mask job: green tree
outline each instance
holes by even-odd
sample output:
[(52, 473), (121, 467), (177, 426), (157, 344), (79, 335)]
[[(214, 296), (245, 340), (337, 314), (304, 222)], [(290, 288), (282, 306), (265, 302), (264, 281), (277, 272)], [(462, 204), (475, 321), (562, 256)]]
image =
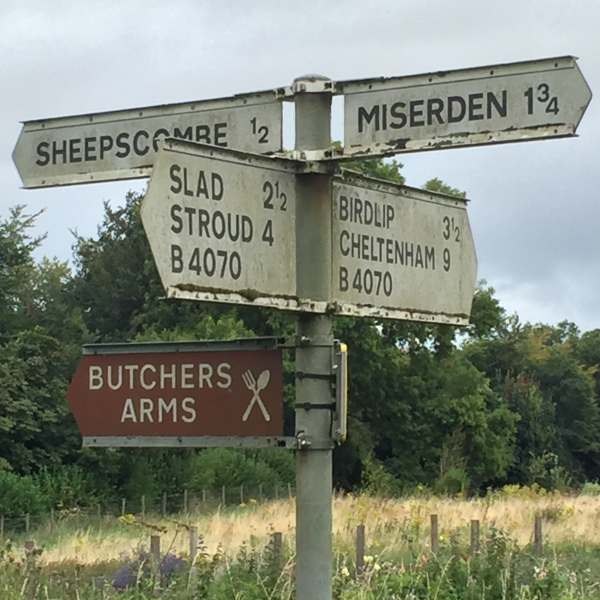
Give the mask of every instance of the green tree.
[(36, 268), (32, 253), (41, 245), (43, 237), (32, 237), (30, 232), (39, 214), (26, 214), (24, 205), (10, 209), (8, 218), (0, 221), (0, 341), (5, 341), (17, 332), (30, 326), (32, 313), (34, 309), (34, 285)]
[(447, 184), (438, 178), (434, 178), (429, 180), (425, 183), (424, 188), (428, 190), (444, 194), (461, 198), (466, 198), (466, 192), (462, 191)]
[(394, 183), (400, 184), (404, 184), (405, 179), (400, 171), (403, 165), (395, 160), (386, 160), (378, 158), (376, 159), (362, 159), (345, 163), (345, 168), (358, 172), (370, 177), (388, 180)]
[(67, 373), (71, 370), (60, 342), (47, 334), (40, 327), (29, 330), (24, 330), (0, 347), (0, 456), (15, 470), (21, 472), (31, 472), (44, 465), (57, 465), (72, 458), (80, 441), (66, 402)]

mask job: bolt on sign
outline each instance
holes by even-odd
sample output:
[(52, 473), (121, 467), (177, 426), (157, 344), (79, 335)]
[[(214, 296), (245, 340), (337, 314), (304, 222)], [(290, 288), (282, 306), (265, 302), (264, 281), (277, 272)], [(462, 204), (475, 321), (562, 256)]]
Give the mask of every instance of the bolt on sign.
[(296, 309), (296, 236), (295, 225), (296, 203), (296, 162), (188, 143), (167, 140), (158, 156), (148, 190), (142, 205), (141, 216), (167, 297)]
[[(83, 346), (84, 355), (69, 386), (67, 398), (82, 435), (84, 446), (184, 446), (245, 445), (266, 445), (283, 434), (283, 379), (282, 352), (271, 337), (227, 342), (104, 344)], [(239, 443), (232, 443), (231, 436), (243, 438)]]
[(591, 99), (591, 92), (573, 56), (565, 56), (540, 60), (398, 77), (336, 82), (336, 89), (344, 95), (344, 155), (377, 154), (390, 154), (455, 147), (573, 136)]
[(248, 150), (258, 153), (270, 153), (282, 150), (282, 105), (273, 91), (239, 94), (229, 98), (175, 104), (29, 121), (25, 122), (13, 153), (13, 159), (25, 188), (32, 188), (148, 177), (161, 139), (174, 138)]
[(347, 171), (333, 180), (332, 225), (332, 296), (337, 314), (404, 319), (461, 325), (468, 323), (477, 273), (477, 259), (464, 199), (395, 184), (363, 176)]

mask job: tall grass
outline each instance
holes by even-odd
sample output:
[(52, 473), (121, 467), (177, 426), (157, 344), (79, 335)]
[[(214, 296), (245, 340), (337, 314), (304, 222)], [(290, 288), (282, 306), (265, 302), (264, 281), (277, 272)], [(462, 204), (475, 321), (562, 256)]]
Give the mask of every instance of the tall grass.
[[(544, 495), (510, 491), (471, 501), (436, 498), (379, 499), (366, 496), (338, 496), (334, 498), (335, 573), (334, 596), (337, 600), (372, 599), (422, 599), (555, 600), (600, 598), (600, 497)], [(71, 515), (58, 522), (52, 530), (44, 526), (31, 534), (40, 550), (23, 554), (21, 536), (0, 553), (0, 598), (10, 600), (14, 598), (76, 599), (97, 598), (149, 598), (274, 599), (293, 597), (294, 502), (285, 500), (260, 504), (250, 500), (246, 505), (228, 509), (214, 508), (167, 520), (149, 515), (144, 522), (132, 515), (120, 519), (108, 518), (79, 521)], [(163, 552), (185, 557), (189, 546), (186, 526), (196, 525), (201, 533), (201, 548), (190, 579), (189, 565), (169, 581), (153, 579), (148, 570), (146, 549), (150, 533), (160, 532)], [(124, 561), (130, 561), (139, 575), (132, 590), (117, 594), (109, 584), (100, 592), (97, 576), (111, 576)], [(367, 552), (364, 572), (355, 572), (354, 528), (361, 522), (367, 526)], [(535, 556), (530, 545), (535, 514), (543, 516), (546, 550), (544, 556)], [(481, 552), (471, 557), (468, 548), (468, 525), (473, 518), (481, 521), (482, 539)], [(434, 555), (429, 551), (429, 514), (438, 514), (440, 526), (440, 551)], [(274, 556), (268, 539), (273, 530), (283, 532), (286, 541), (283, 556)]]

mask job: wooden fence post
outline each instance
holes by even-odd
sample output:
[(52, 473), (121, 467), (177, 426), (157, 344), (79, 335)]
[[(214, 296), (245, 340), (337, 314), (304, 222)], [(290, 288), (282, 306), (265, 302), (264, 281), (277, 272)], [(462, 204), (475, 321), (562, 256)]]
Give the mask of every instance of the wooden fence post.
[(279, 569), (281, 568), (282, 558), (283, 537), (281, 532), (274, 532), (271, 537), (272, 543), (273, 561), (275, 566)]
[(242, 483), (240, 486), (240, 504), (244, 504), (244, 487)]
[(188, 509), (188, 492), (187, 488), (185, 488), (183, 494), (183, 510), (184, 514), (188, 514), (189, 510)]
[(54, 529), (55, 519), (55, 513), (54, 508), (51, 508), (50, 510), (50, 514), (49, 529), (51, 533)]
[(165, 491), (162, 496), (161, 511), (162, 516), (163, 518), (167, 516), (167, 494)]
[(25, 516), (25, 529), (26, 533), (29, 533), (30, 529), (30, 515), (28, 512)]
[(4, 515), (0, 515), (0, 539), (3, 539), (4, 537), (5, 520), (5, 516)]
[(259, 501), (262, 502), (264, 498), (263, 495), (263, 485), (261, 482), (258, 487), (258, 491)]
[(439, 543), (438, 520), (438, 514), (431, 514), (430, 517), (431, 530), (430, 534), (431, 538), (431, 550), (433, 553), (437, 553), (439, 549)]
[(158, 579), (160, 572), (160, 535), (151, 535), (150, 544), (150, 554), (152, 570), (155, 578)]
[(293, 496), (292, 492), (292, 488), (291, 483), (289, 483), (287, 484), (288, 492), (288, 498), (291, 500)]
[(97, 517), (99, 521), (102, 517), (102, 505), (103, 504), (99, 503), (97, 505)]
[(225, 506), (226, 504), (226, 486), (222, 486), (222, 505)]
[(203, 504), (206, 504), (207, 500), (207, 492), (205, 488), (203, 488), (202, 491), (202, 500)]
[(471, 556), (475, 556), (479, 552), (480, 546), (480, 525), (479, 520), (473, 519), (471, 520), (470, 539), (470, 552)]
[(543, 551), (543, 542), (542, 521), (542, 517), (536, 514), (534, 524), (534, 552), (538, 555), (542, 555)]
[(191, 526), (189, 529), (189, 541), (190, 563), (190, 570), (188, 584), (188, 589), (189, 589), (195, 586), (196, 579), (197, 573), (197, 568), (195, 562), (197, 556), (198, 548), (198, 530), (196, 526)]
[(145, 519), (146, 507), (145, 499), (145, 495), (142, 495), (141, 498), (141, 515), (142, 519)]
[(124, 516), (126, 513), (126, 499), (124, 498), (122, 498), (121, 503), (121, 516)]
[(198, 548), (198, 528), (195, 526), (191, 526), (189, 530), (189, 539), (190, 559), (190, 563), (193, 564), (195, 560), (197, 554)]
[(364, 571), (365, 563), (364, 564), (365, 548), (365, 524), (359, 524), (356, 529), (356, 574), (359, 575)]

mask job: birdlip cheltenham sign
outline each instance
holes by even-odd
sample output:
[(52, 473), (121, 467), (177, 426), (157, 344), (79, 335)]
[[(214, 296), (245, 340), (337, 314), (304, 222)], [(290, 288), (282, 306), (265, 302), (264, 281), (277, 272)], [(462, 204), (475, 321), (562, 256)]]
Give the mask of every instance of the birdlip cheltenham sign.
[(239, 95), (229, 98), (123, 110), (93, 114), (36, 120), (25, 122), (13, 153), (13, 158), (25, 188), (30, 188), (129, 179), (149, 176), (159, 140), (170, 137), (263, 153), (270, 153), (282, 150), (282, 107), (273, 90)]
[(85, 346), (84, 353), (69, 388), (67, 398), (81, 432), (84, 444), (90, 446), (149, 445), (180, 446), (224, 445), (232, 435), (246, 438), (283, 436), (283, 386), (281, 350), (269, 342), (261, 344), (260, 339), (233, 342), (124, 344)]
[(377, 155), (478, 145), (573, 136), (591, 98), (591, 91), (572, 55), (547, 59), (431, 73), (421, 75), (336, 82), (336, 90), (344, 95), (344, 155)]
[(461, 325), (468, 323), (476, 280), (477, 259), (464, 199), (418, 189), (345, 172), (333, 179), (332, 226), (332, 294), (336, 314), (404, 319)]

